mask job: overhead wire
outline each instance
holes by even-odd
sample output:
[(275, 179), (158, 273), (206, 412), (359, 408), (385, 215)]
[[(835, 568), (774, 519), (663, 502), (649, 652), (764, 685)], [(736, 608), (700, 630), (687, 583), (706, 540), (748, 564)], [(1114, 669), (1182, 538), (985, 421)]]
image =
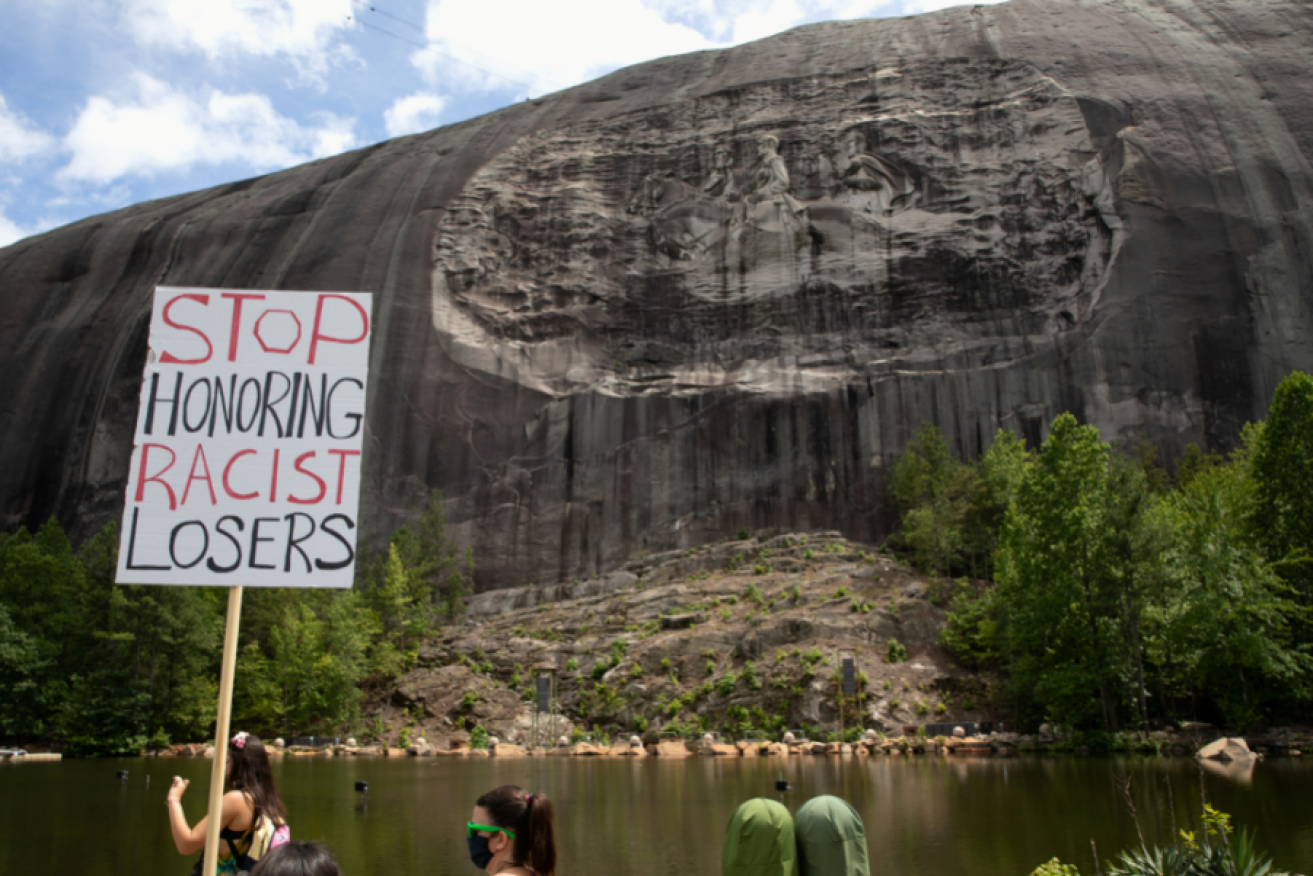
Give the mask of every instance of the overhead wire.
[[(368, 22), (358, 17), (347, 16), (348, 20), (355, 21), (364, 27), (422, 50), (431, 50), (447, 58), (514, 85), (522, 87), (531, 92), (545, 93), (550, 89), (534, 75), (503, 64), (499, 61), (467, 47), (460, 47), (465, 51), (482, 56), (492, 62), (511, 69), (525, 77), (520, 79), (505, 74), (489, 67), (482, 66), (459, 56), (432, 41), (421, 43)], [(400, 23), (423, 33), (425, 29), (415, 23), (391, 14), (375, 6), (368, 6), (369, 11)]]

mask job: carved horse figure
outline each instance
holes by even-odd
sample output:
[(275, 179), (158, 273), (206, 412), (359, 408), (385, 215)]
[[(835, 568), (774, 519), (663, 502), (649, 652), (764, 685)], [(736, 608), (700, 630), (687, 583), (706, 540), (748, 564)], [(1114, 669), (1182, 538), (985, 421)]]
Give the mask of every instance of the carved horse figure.
[(673, 260), (690, 260), (715, 245), (724, 236), (730, 209), (724, 204), (706, 197), (699, 189), (678, 179), (668, 172), (649, 174), (625, 208), (629, 214), (649, 217), (651, 242), (656, 250)]

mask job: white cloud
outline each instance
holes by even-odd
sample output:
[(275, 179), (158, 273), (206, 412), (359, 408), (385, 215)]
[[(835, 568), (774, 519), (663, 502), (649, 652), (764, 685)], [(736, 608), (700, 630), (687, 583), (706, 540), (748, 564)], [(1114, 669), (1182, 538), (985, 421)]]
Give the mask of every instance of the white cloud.
[(216, 90), (200, 96), (185, 93), (144, 74), (135, 75), (136, 94), (121, 102), (98, 96), (89, 99), (64, 141), (73, 158), (56, 176), (61, 180), (103, 184), (128, 176), (150, 176), (163, 172), (187, 171), (199, 165), (238, 164), (260, 171), (282, 168), (342, 151), (354, 145), (353, 121), (329, 114), (313, 115), (314, 125), (307, 127), (278, 113), (267, 96), (253, 93), (229, 94)]
[[(766, 37), (803, 24), (827, 20), (897, 16), (962, 4), (963, 0), (573, 0), (568, 5), (543, 3), (539, 0), (427, 0), (426, 35), (431, 47), (412, 54), (412, 61), (433, 88), (446, 92), (514, 89), (519, 96), (540, 94), (583, 82), (614, 69), (663, 56), (731, 46)], [(975, 0), (990, 3), (1004, 0)]]
[(29, 235), (29, 233), (10, 220), (0, 211), (0, 247), (4, 247)]
[(53, 227), (55, 223), (47, 222), (41, 223), (28, 227), (21, 226), (7, 216), (0, 209), (0, 248), (7, 246), (17, 241)]
[(637, 0), (578, 0), (568, 8), (535, 0), (486, 0), (476, 3), (430, 0), (425, 33), (433, 45), (412, 55), (412, 60), (433, 86), (447, 90), (486, 90), (512, 88), (523, 94), (540, 94), (584, 81), (610, 69), (657, 57), (716, 47), (689, 25), (665, 21), (660, 13)]
[(3, 95), (0, 95), (0, 162), (19, 162), (49, 151), (55, 144), (55, 138), (35, 127), (21, 114), (9, 108)]
[(124, 6), (124, 23), (137, 41), (150, 46), (199, 51), (212, 59), (227, 55), (288, 56), (295, 60), (303, 73), (321, 72), (329, 60), (340, 57), (344, 47), (331, 45), (340, 32), (351, 27), (352, 0), (127, 0)]
[(396, 137), (428, 130), (436, 126), (446, 102), (444, 98), (436, 94), (428, 92), (419, 92), (397, 100), (384, 114), (385, 126), (389, 137)]
[(1005, 0), (910, 0), (906, 14), (913, 14), (937, 11), (958, 6), (991, 5), (1007, 1)]

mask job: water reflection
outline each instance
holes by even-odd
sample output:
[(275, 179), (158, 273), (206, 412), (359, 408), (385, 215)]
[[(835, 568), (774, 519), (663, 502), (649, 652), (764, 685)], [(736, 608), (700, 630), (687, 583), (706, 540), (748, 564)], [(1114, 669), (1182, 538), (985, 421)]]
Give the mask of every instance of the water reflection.
[(1248, 758), (1244, 760), (1225, 762), (1210, 760), (1200, 760), (1201, 767), (1210, 774), (1236, 783), (1245, 786), (1251, 786), (1257, 758)]
[[(686, 760), (569, 758), (495, 759), (288, 759), (274, 768), (297, 839), (322, 839), (335, 849), (349, 876), (377, 873), (435, 876), (478, 876), (466, 857), (463, 828), (472, 800), (489, 788), (509, 781), (551, 794), (558, 807), (563, 876), (717, 876), (723, 828), (740, 802), (758, 795), (780, 800), (793, 811), (817, 794), (834, 794), (851, 802), (865, 821), (873, 870), (885, 876), (951, 872), (957, 876), (1020, 876), (1054, 855), (1092, 872), (1089, 841), (1095, 840), (1103, 857), (1136, 841), (1136, 824), (1119, 794), (1119, 777), (1129, 776), (1141, 828), (1150, 841), (1164, 840), (1196, 821), (1204, 799), (1254, 829), (1281, 869), (1313, 871), (1313, 765), (1287, 759), (1201, 769), (1190, 759), (978, 759), (904, 756), (861, 758), (691, 758)], [(39, 873), (54, 876), (181, 872), (191, 864), (173, 852), (163, 802), (168, 777), (176, 773), (193, 780), (185, 805), (190, 818), (199, 816), (209, 778), (209, 761), (178, 759), (0, 765), (0, 873)], [(132, 780), (124, 784), (114, 778), (116, 769), (129, 769)], [(367, 800), (354, 790), (357, 780), (370, 783)], [(781, 773), (792, 789), (781, 794), (774, 789)]]

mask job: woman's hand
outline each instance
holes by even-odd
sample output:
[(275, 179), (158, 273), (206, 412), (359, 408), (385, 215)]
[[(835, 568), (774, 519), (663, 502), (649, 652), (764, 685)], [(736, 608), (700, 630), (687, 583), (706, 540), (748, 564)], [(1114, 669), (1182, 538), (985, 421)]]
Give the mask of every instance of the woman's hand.
[(189, 780), (183, 779), (175, 775), (168, 793), (168, 802), (180, 802), (182, 797), (190, 783)]

